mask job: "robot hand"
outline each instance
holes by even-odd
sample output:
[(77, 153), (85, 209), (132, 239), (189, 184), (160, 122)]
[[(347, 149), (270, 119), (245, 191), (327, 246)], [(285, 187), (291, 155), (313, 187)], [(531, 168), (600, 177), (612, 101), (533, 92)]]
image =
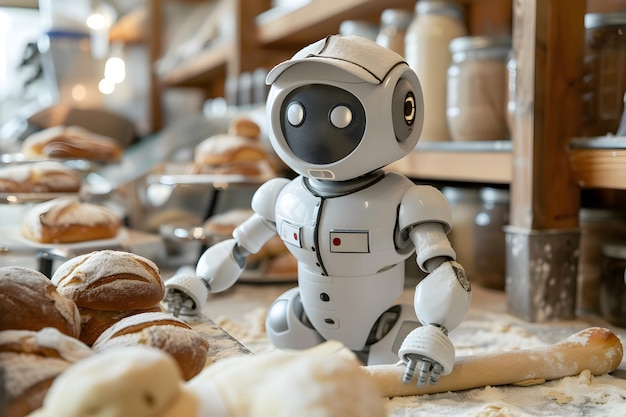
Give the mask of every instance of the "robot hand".
[(440, 375), (446, 375), (450, 373), (454, 365), (455, 353), (454, 347), (448, 336), (445, 328), (432, 325), (427, 325), (415, 329), (407, 335), (399, 350), (399, 355), (402, 361), (406, 364), (406, 368), (403, 380), (404, 383), (409, 383), (413, 377), (417, 364), (421, 361), (417, 382), (417, 386), (424, 386), (429, 382), (433, 385), (438, 382)]
[(418, 361), (422, 362), (418, 378), (418, 385), (422, 386), (429, 382), (433, 384), (437, 383), (439, 376), (449, 374), (454, 366), (455, 352), (454, 346), (447, 335), (448, 330), (453, 330), (463, 321), (469, 310), (471, 299), (471, 287), (462, 266), (454, 261), (447, 261), (442, 263), (417, 285), (415, 293), (414, 305), (417, 316), (423, 325), (409, 333), (403, 342), (399, 351), (399, 358), (408, 365), (404, 377), (404, 382), (408, 383), (412, 378)]
[(199, 314), (206, 302), (208, 293), (224, 291), (235, 283), (246, 265), (246, 251), (242, 249), (234, 238), (215, 244), (205, 251), (198, 261), (195, 275), (188, 273), (177, 274), (165, 282), (165, 302), (169, 311), (176, 316), (180, 314), (192, 315)]

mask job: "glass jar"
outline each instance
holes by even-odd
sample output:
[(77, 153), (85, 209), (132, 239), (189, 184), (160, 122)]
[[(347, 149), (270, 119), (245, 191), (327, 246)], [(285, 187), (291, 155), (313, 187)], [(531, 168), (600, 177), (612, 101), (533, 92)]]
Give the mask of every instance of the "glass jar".
[(626, 12), (612, 13), (589, 13), (585, 15), (586, 47), (584, 59), (585, 65), (583, 80), (583, 102), (584, 108), (582, 130), (582, 134), (586, 136), (602, 136), (616, 133), (624, 110), (624, 95), (626, 91)]
[(443, 1), (419, 1), (415, 7), (415, 14), (413, 20), (409, 26), (405, 39), (405, 58), (410, 67), (417, 73), (422, 87), (424, 100), (424, 124), (421, 137), (423, 141), (450, 141), (450, 135), (447, 123), (446, 110), (447, 70), (450, 64), (451, 56), (449, 48), (450, 41), (457, 37), (465, 36), (467, 32), (463, 19), (463, 9), (459, 3)]
[(582, 208), (579, 214), (580, 236), (580, 251), (577, 272), (577, 308), (584, 311), (595, 312), (599, 311), (599, 287), (602, 265), (602, 246), (620, 241), (626, 241), (626, 213), (616, 210), (596, 208)]
[(504, 189), (485, 187), (480, 189), (480, 195), (482, 206), (475, 219), (475, 228), (474, 232), (475, 240), (475, 273), (472, 282), (487, 288), (505, 290), (506, 261), (505, 241), (506, 239), (504, 229), (509, 223), (509, 191)]
[(345, 20), (340, 23), (339, 32), (341, 35), (348, 36), (359, 36), (375, 41), (379, 31), (379, 27), (372, 23), (366, 21), (354, 20)]
[(626, 327), (626, 244), (608, 244), (603, 246), (602, 250), (603, 258), (602, 273), (600, 283), (600, 310), (603, 317), (611, 324), (621, 327)]
[(451, 244), (456, 253), (456, 259), (464, 268), (468, 277), (471, 281), (475, 275), (475, 266), (474, 268), (475, 256), (474, 221), (481, 208), (481, 202), (478, 188), (472, 187), (458, 187), (446, 186), (441, 190), (449, 204), (452, 211), (452, 228), (448, 236)]
[(457, 141), (488, 140), (501, 140), (508, 139), (506, 94), (507, 84), (507, 57), (511, 49), (511, 39), (507, 37), (503, 38), (495, 38), (480, 36), (458, 37), (451, 41), (449, 48), (452, 56), (452, 61), (447, 73), (447, 118), (451, 139)]
[(404, 43), (407, 29), (413, 18), (413, 14), (409, 11), (402, 9), (385, 9), (381, 15), (381, 21), (379, 33), (376, 38), (376, 42), (380, 45), (392, 50), (401, 55), (404, 56)]

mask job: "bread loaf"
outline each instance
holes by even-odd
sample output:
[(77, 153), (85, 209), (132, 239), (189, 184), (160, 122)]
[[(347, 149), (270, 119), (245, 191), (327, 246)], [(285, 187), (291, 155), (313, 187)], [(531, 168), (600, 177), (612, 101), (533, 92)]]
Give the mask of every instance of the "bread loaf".
[(228, 134), (234, 136), (240, 136), (249, 138), (254, 139), (258, 139), (260, 134), (260, 127), (251, 119), (244, 116), (239, 116), (241, 117), (237, 117), (230, 122), (228, 130)]
[(34, 205), (25, 214), (21, 222), (21, 232), (24, 237), (30, 240), (41, 243), (72, 243), (116, 237), (121, 227), (121, 222), (117, 215), (104, 206), (83, 202), (71, 197), (62, 197)]
[(267, 155), (265, 151), (258, 140), (252, 139), (247, 137), (224, 134), (219, 134), (208, 138), (199, 143), (195, 148), (194, 159), (195, 163), (201, 165), (220, 165), (234, 163), (266, 161)]
[(46, 327), (53, 327), (65, 334), (74, 337), (78, 337), (80, 332), (80, 317), (78, 309), (73, 301), (60, 295), (51, 281), (43, 274), (38, 271), (18, 266), (0, 267), (0, 330), (31, 330), (36, 331)]
[(87, 308), (79, 308), (81, 319), (81, 329), (79, 339), (90, 347), (100, 335), (107, 329), (122, 319), (132, 315), (149, 312), (162, 312), (161, 306), (156, 305), (153, 307), (144, 309), (117, 311), (94, 310)]
[(44, 162), (29, 163), (5, 166), (0, 168), (0, 193), (64, 193), (79, 192), (81, 185), (81, 180), (77, 173), (58, 162), (52, 161), (42, 161)]
[(20, 330), (8, 330), (0, 331), (0, 366), (4, 371), (4, 381), (7, 398), (6, 417), (23, 417), (41, 406), (44, 398), (50, 386), (56, 377), (75, 363), (91, 356), (92, 352), (88, 347), (72, 337), (66, 335), (53, 328), (45, 328), (38, 331)]
[(166, 313), (143, 313), (130, 316), (119, 321), (104, 332), (94, 343), (92, 347), (94, 351), (99, 352), (117, 347), (142, 345), (160, 349), (168, 353), (175, 359), (179, 366), (184, 379), (188, 380), (199, 373), (207, 365), (208, 353), (208, 341), (184, 322)]
[(26, 157), (34, 158), (82, 159), (100, 162), (116, 162), (121, 158), (122, 148), (116, 140), (110, 137), (97, 134), (79, 126), (53, 126), (32, 134), (22, 142), (22, 152)]
[(101, 250), (77, 256), (65, 262), (58, 267), (51, 279), (60, 294), (73, 301), (80, 308), (88, 308), (94, 310), (117, 311), (123, 311), (152, 308), (160, 302), (164, 295), (164, 285), (158, 267), (150, 260), (130, 252), (110, 250)]

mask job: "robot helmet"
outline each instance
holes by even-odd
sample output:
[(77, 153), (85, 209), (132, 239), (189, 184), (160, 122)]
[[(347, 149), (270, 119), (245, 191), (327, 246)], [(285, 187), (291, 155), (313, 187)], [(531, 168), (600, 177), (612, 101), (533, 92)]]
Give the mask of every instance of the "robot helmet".
[(423, 123), (423, 98), (419, 80), (400, 55), (369, 40), (361, 37), (334, 35), (307, 46), (289, 60), (277, 65), (268, 74), (266, 81), (271, 87), (267, 102), (268, 130), (271, 143), (278, 155), (291, 169), (304, 176), (337, 181), (350, 180), (382, 167), (401, 158), (413, 150), (419, 139)]

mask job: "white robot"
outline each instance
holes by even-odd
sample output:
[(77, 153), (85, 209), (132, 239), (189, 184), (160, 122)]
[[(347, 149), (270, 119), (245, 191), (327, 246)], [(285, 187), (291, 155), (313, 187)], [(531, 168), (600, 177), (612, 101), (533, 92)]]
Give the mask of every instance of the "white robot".
[[(266, 321), (267, 337), (279, 348), (304, 349), (328, 340), (337, 340), (358, 354), (366, 364), (395, 363), (399, 359), (406, 363), (405, 382), (410, 381), (419, 362), (418, 384), (436, 383), (440, 375), (448, 374), (453, 367), (455, 352), (447, 333), (463, 321), (469, 309), (471, 297), (470, 285), (446, 236), (451, 227), (451, 210), (442, 194), (432, 186), (418, 186), (404, 176), (380, 169), (411, 152), (417, 144), (423, 124), (423, 98), (418, 78), (401, 56), (366, 39), (358, 37), (331, 36), (308, 46), (269, 72), (267, 82), (271, 87), (267, 102), (268, 132), (272, 146), (280, 158), (300, 176), (292, 180), (277, 178), (264, 183), (254, 194), (251, 205), (255, 214), (233, 231), (233, 238), (210, 247), (198, 260), (195, 276), (177, 275), (166, 282), (168, 308), (175, 313), (192, 314), (204, 307), (208, 294), (223, 291), (235, 283), (246, 264), (246, 255), (256, 252), (277, 232), (298, 261), (298, 286), (282, 294), (270, 307)], [(414, 306), (396, 304), (405, 282), (404, 261), (414, 253), (418, 264), (428, 275), (415, 287)]]

